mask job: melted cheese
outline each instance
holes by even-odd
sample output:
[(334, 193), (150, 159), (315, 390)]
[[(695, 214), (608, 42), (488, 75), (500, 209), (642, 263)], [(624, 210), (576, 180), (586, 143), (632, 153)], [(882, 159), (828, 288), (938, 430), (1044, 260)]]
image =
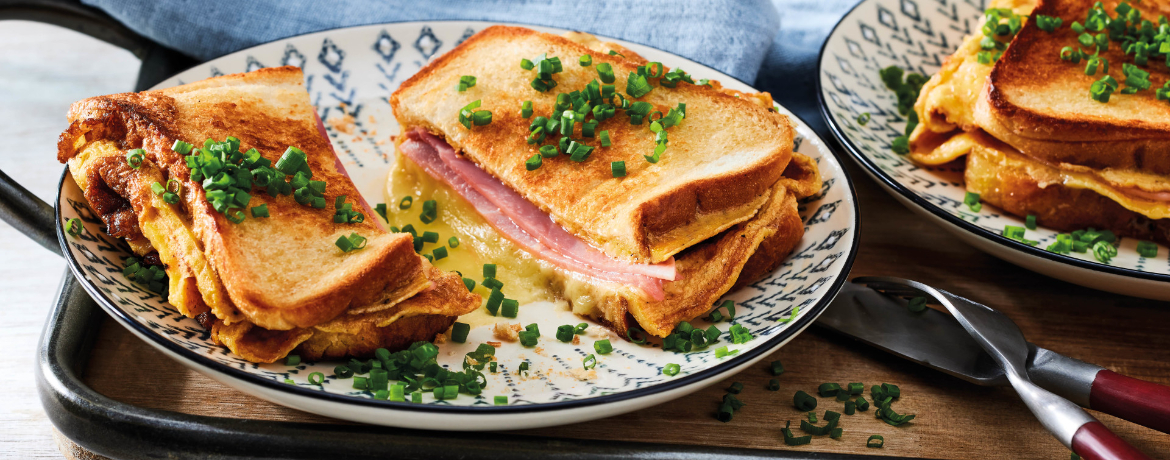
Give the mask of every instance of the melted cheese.
[[(135, 208), (142, 233), (150, 242), (165, 266), (169, 281), (169, 294), (168, 301), (186, 316), (193, 317), (210, 307), (212, 312), (229, 324), (242, 318), (228, 297), (222, 283), (205, 256), (188, 219), (179, 212), (179, 205), (168, 204), (158, 195), (149, 192), (150, 199)], [(87, 144), (76, 157), (69, 160), (71, 170), (75, 178), (86, 176), (85, 171), (92, 160), (104, 156), (125, 157), (123, 152), (113, 141), (96, 141)], [(152, 182), (163, 182), (161, 172), (152, 166), (144, 166), (136, 180)], [(199, 288), (194, 290), (188, 288), (192, 283)]]
[[(554, 291), (554, 281), (560, 278), (551, 267), (540, 261), (498, 234), (468, 203), (453, 190), (429, 176), (413, 163), (396, 155), (395, 163), (390, 171), (386, 186), (387, 218), (390, 225), (401, 228), (408, 224), (413, 226), (420, 236), (425, 230), (439, 233), (439, 242), (425, 244), (421, 254), (432, 254), (435, 248), (447, 246), (448, 257), (434, 261), (433, 266), (448, 272), (458, 271), (465, 277), (476, 281), (475, 293), (479, 294), (486, 300), (491, 291), (482, 286), (482, 266), (489, 263), (497, 265), (497, 279), (504, 283), (502, 290), (507, 298), (516, 300), (523, 304), (539, 301), (552, 301), (558, 298)], [(508, 318), (491, 316), (483, 307), (460, 317), (460, 321), (475, 327), (492, 324)], [(425, 225), (419, 218), (424, 200), (435, 200), (437, 205), (437, 219)], [(401, 210), (398, 205), (405, 196), (412, 196), (413, 202), (409, 209)], [(453, 236), (459, 238), (459, 247), (450, 248), (447, 241)]]
[[(1042, 187), (1057, 185), (1073, 188), (1090, 190), (1106, 197), (1133, 211), (1153, 219), (1161, 219), (1170, 217), (1170, 202), (1147, 199), (1130, 194), (1092, 172), (1078, 171), (1055, 167), (1032, 159), (1014, 149), (983, 134), (958, 133), (954, 138), (966, 138), (960, 142), (970, 146), (972, 157), (969, 161), (981, 161), (995, 166), (980, 166), (980, 170), (992, 170), (998, 168), (1024, 171)], [(967, 186), (968, 190), (981, 193), (988, 192), (986, 185), (976, 182), (968, 182)]]
[[(973, 113), (975, 104), (992, 69), (992, 65), (978, 63), (978, 53), (982, 51), (980, 43), (983, 36), (980, 32), (966, 37), (956, 51), (948, 57), (939, 71), (925, 83), (914, 107), (920, 121), (920, 126), (911, 137), (911, 143), (915, 142), (920, 132), (927, 131), (938, 133), (944, 133), (958, 129), (970, 130), (975, 128)], [(1019, 15), (1029, 15), (1036, 5), (1036, 0), (997, 0), (992, 2), (991, 8), (1011, 8)]]

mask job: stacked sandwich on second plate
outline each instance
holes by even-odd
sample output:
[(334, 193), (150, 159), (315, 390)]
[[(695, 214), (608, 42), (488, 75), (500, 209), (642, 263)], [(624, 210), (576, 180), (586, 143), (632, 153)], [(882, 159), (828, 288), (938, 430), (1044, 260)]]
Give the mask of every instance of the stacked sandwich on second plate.
[(153, 284), (182, 314), (198, 319), (217, 341), (251, 362), (274, 362), (295, 350), (306, 359), (372, 356), (376, 348), (402, 349), (417, 341), (430, 341), (463, 314), (480, 306), (480, 296), (469, 293), (457, 276), (437, 270), (413, 251), (411, 238), (383, 231), (336, 157), (304, 88), (302, 71), (294, 67), (282, 67), (214, 78), (163, 90), (95, 97), (75, 103), (70, 112), (71, 127), (61, 136), (58, 154), (111, 236), (125, 239), (140, 258), (128, 262), (126, 273), (139, 282)]
[(1065, 231), (1094, 227), (1121, 235), (1170, 243), (1170, 99), (1167, 87), (1170, 28), (1164, 15), (1170, 11), (1170, 3), (1152, 0), (1136, 3), (1083, 0), (1041, 0), (1037, 6), (1026, 0), (1021, 2), (1000, 1), (989, 10), (981, 34), (971, 35), (924, 86), (914, 108), (921, 122), (911, 136), (911, 159), (923, 165), (942, 165), (965, 157), (967, 191), (978, 193), (982, 200), (1022, 217), (1032, 215), (1038, 224)]
[[(540, 275), (551, 296), (568, 302), (576, 313), (596, 318), (624, 334), (635, 326), (664, 338), (679, 324), (705, 314), (733, 286), (744, 285), (773, 270), (799, 244), (803, 231), (796, 202), (821, 190), (816, 163), (793, 151), (794, 129), (787, 118), (773, 111), (770, 96), (722, 91), (716, 82), (696, 81), (680, 69), (669, 69), (624, 49), (580, 33), (562, 37), (514, 27), (494, 26), (479, 32), (405, 81), (389, 100), (403, 132), (396, 140), (405, 167), (421, 170), (421, 174), (391, 174), (391, 191), (398, 181), (415, 181), (405, 189), (454, 191), (440, 218), (459, 228), (464, 240), (477, 239), (485, 252), (504, 246), (516, 249), (503, 268)], [(497, 285), (485, 289), (492, 314), (510, 288)]]

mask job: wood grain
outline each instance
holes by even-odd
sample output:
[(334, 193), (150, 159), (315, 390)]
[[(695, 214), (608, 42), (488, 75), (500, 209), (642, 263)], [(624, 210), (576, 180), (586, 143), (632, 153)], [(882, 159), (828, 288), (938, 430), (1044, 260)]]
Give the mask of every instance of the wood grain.
[[(898, 412), (918, 415), (908, 426), (892, 427), (874, 418), (872, 410), (842, 417), (843, 439), (817, 438), (802, 450), (968, 460), (972, 458), (1066, 459), (1069, 452), (1047, 433), (1010, 389), (978, 387), (891, 356), (843, 337), (814, 327), (757, 366), (679, 400), (653, 408), (600, 421), (522, 432), (534, 435), (606, 440), (610, 439), (789, 450), (779, 435), (786, 419), (796, 424), (806, 415), (792, 407), (792, 396), (798, 389), (811, 393), (823, 382), (897, 383), (904, 396), (893, 405)], [(995, 306), (1017, 321), (1027, 337), (1038, 345), (1142, 379), (1170, 385), (1170, 309), (1163, 304), (1090, 290), (1034, 274), (979, 252), (898, 204), (847, 160), (864, 212), (860, 251), (851, 276), (885, 274), (916, 279)], [(164, 357), (111, 321), (106, 322), (95, 346), (86, 378), (97, 391), (129, 404), (206, 415), (224, 415), (243, 418), (341, 423), (268, 403), (227, 388)], [(1170, 459), (1170, 436), (1095, 412), (1108, 427), (1156, 459)], [(739, 398), (747, 404), (729, 424), (718, 423), (713, 414), (727, 387), (736, 380), (746, 386)], [(779, 359), (788, 371), (781, 377), (781, 391), (767, 391), (768, 362)], [(887, 441), (883, 450), (864, 447), (869, 434), (882, 434)], [(830, 398), (819, 398), (818, 417), (827, 409), (842, 411), (842, 404)]]

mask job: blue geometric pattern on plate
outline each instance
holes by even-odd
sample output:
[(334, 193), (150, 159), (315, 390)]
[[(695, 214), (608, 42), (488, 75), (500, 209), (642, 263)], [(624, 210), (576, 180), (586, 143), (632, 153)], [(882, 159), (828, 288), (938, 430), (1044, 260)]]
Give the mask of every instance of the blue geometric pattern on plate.
[[(475, 23), (438, 23), (427, 25), (405, 23), (354, 28), (301, 36), (264, 45), (196, 67), (159, 84), (159, 88), (278, 63), (302, 66), (310, 96), (324, 121), (350, 116), (351, 124), (326, 123), (329, 137), (352, 179), (369, 202), (382, 203), (384, 182), (393, 158), (391, 135), (399, 131), (386, 100), (399, 84), (432, 59), (487, 25)], [(516, 323), (538, 323), (543, 334), (536, 350), (509, 343), (498, 349), (499, 373), (487, 375), (489, 382), (482, 396), (463, 395), (452, 401), (437, 401), (425, 392), (424, 404), (492, 407), (492, 396), (507, 395), (511, 406), (559, 402), (627, 392), (669, 382), (713, 367), (738, 363), (737, 357), (715, 358), (714, 348), (680, 355), (649, 346), (637, 346), (594, 326), (578, 345), (561, 343), (552, 336), (558, 325), (581, 323), (582, 319), (551, 303), (522, 305)], [(769, 343), (798, 322), (778, 322), (800, 307), (796, 320), (817, 312), (812, 307), (830, 293), (832, 284), (846, 274), (855, 239), (855, 206), (849, 184), (835, 158), (809, 128), (798, 121), (797, 150), (817, 160), (825, 180), (820, 193), (799, 203), (807, 234), (792, 255), (772, 275), (725, 297), (736, 301), (736, 322), (746, 327), (757, 338), (737, 346), (722, 338), (720, 342), (741, 355)], [(102, 223), (90, 209), (70, 176), (66, 177), (59, 200), (61, 220), (81, 217), (87, 230), (79, 237), (66, 237), (67, 245), (82, 273), (121, 313), (170, 342), (226, 366), (278, 383), (290, 378), (299, 388), (369, 400), (374, 396), (368, 391), (353, 390), (352, 379), (336, 379), (333, 372), (336, 362), (303, 362), (296, 366), (248, 363), (214, 344), (197, 321), (182, 316), (157, 295), (126, 279), (121, 272), (123, 258), (130, 254), (125, 244), (100, 232)], [(442, 343), (439, 363), (458, 369), (463, 355), (480, 343), (494, 339), (488, 327), (474, 329), (465, 344)], [(592, 343), (603, 338), (612, 338), (614, 352), (600, 357), (592, 374), (582, 369), (582, 357), (594, 353)], [(666, 363), (678, 363), (683, 370), (676, 378), (660, 374)], [(314, 371), (326, 375), (323, 384), (309, 384), (307, 376)], [(516, 374), (518, 364), (528, 360), (532, 369), (524, 376)], [(696, 78), (718, 77), (713, 71), (697, 69)], [(723, 322), (718, 325), (725, 332), (731, 323)], [(669, 55), (658, 59), (672, 66)]]
[[(980, 212), (973, 212), (962, 202), (966, 192), (962, 169), (918, 166), (889, 148), (893, 139), (903, 134), (907, 120), (896, 112), (896, 97), (879, 79), (878, 70), (892, 65), (929, 76), (937, 72), (943, 62), (961, 43), (964, 36), (978, 32), (985, 6), (984, 2), (946, 0), (928, 1), (904, 0), (864, 0), (845, 16), (825, 43), (820, 66), (821, 95), (825, 111), (847, 143), (881, 174), (941, 211), (994, 234), (1000, 234), (1006, 225), (1025, 227), (1024, 219), (1003, 212), (994, 206), (984, 205)], [(1112, 267), (1154, 274), (1170, 274), (1170, 250), (1161, 245), (1156, 258), (1141, 257), (1136, 251), (1137, 239), (1123, 237), (1117, 256), (1109, 262)], [(1026, 239), (1040, 241), (1037, 247), (1043, 249), (1056, 240), (1057, 230), (1039, 227), (1026, 232)], [(1095, 264), (1101, 264), (1090, 254), (1072, 253), (1070, 257)], [(869, 112), (872, 119), (864, 126), (857, 124), (857, 116)]]

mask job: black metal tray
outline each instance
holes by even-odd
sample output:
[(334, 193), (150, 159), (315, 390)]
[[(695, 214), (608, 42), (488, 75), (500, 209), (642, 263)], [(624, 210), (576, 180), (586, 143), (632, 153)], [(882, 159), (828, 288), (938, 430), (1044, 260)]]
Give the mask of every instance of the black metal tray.
[[(745, 459), (768, 458), (793, 459), (859, 459), (876, 457), (806, 452), (792, 452), (645, 443), (583, 440), (486, 433), (454, 433), (395, 429), (373, 426), (263, 421), (201, 416), (142, 408), (112, 400), (89, 387), (81, 377), (94, 341), (106, 315), (66, 270), (39, 343), (36, 376), (41, 402), (51, 422), (64, 436), (86, 450), (115, 459), (242, 459), (265, 458), (298, 459), (335, 458), (355, 459), (394, 458), (461, 459), (530, 458), (601, 459), (644, 457), (680, 459)], [(73, 0), (0, 0), (0, 20), (17, 19), (40, 21), (73, 29), (129, 50), (143, 60), (136, 88), (139, 92), (198, 62), (138, 35), (104, 13)], [(0, 172), (0, 217), (49, 250), (61, 254), (55, 234), (54, 209)], [(778, 97), (783, 103), (802, 108), (807, 120), (818, 120), (814, 108), (791, 98)], [(770, 75), (761, 81), (792, 82), (781, 75)], [(794, 64), (793, 73), (804, 67)]]

